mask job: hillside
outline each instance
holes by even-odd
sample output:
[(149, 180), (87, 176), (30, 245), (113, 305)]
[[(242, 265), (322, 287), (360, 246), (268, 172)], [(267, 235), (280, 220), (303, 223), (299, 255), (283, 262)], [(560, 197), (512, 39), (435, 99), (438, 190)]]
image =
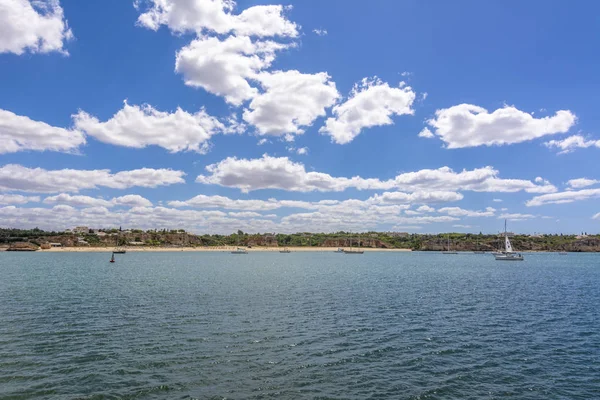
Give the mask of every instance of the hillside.
[[(188, 233), (182, 230), (134, 230), (121, 231), (117, 230), (97, 231), (78, 234), (70, 232), (50, 232), (39, 230), (0, 229), (0, 246), (7, 247), (12, 243), (27, 243), (38, 246), (51, 243), (60, 243), (62, 247), (87, 247), (145, 246), (180, 247), (215, 246), (279, 246), (346, 247), (357, 246), (373, 248), (396, 248), (426, 251), (440, 251), (446, 249), (449, 236), (452, 249), (459, 251), (472, 251), (477, 250), (492, 251), (497, 250), (502, 239), (496, 235), (468, 234), (456, 233), (431, 235), (427, 234), (406, 234), (379, 232), (370, 232), (361, 234), (342, 232), (328, 234), (324, 233), (266, 234), (247, 234), (239, 231), (230, 235), (197, 235)], [(514, 248), (520, 251), (550, 251), (595, 252), (600, 251), (600, 235), (542, 235), (536, 236), (516, 235), (511, 238)]]

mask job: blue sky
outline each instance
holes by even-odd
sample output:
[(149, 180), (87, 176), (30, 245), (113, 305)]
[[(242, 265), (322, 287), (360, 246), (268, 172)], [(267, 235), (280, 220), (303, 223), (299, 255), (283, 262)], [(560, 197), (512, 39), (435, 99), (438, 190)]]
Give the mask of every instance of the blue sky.
[(597, 95), (599, 87), (597, 5), (562, 1), (496, 2), (343, 1), (278, 3), (214, 0), (106, 0), (101, 2), (0, 0), (0, 22), (5, 28), (0, 45), (0, 226), (64, 229), (79, 225), (98, 227), (183, 228), (196, 232), (261, 232), (397, 230), (415, 232), (497, 232), (505, 217), (517, 232), (597, 232), (600, 221), (600, 175), (597, 170), (600, 141)]

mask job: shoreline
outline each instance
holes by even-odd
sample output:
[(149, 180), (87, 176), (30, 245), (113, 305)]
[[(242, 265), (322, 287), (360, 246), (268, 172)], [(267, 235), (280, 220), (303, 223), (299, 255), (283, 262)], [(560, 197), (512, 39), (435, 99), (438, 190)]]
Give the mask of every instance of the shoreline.
[[(230, 252), (237, 249), (237, 246), (200, 247), (133, 247), (120, 247), (128, 252)], [(254, 247), (252, 248), (245, 248), (249, 253), (254, 252), (270, 252), (277, 253), (287, 248), (291, 252), (334, 252), (339, 248), (335, 247)], [(115, 249), (111, 247), (63, 247), (34, 251), (41, 253), (62, 253), (85, 252), (111, 252)], [(394, 249), (372, 248), (361, 248), (360, 251), (371, 252), (411, 252), (411, 249)]]

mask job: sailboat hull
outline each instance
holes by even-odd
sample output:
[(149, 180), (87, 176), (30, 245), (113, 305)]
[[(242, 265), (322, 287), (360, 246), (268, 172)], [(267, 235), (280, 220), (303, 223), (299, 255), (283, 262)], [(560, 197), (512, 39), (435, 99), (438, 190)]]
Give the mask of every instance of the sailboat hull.
[(495, 259), (499, 261), (522, 261), (525, 259), (521, 256), (508, 256), (500, 255), (495, 257)]
[(347, 254), (363, 254), (364, 252), (365, 251), (353, 250), (344, 250), (344, 253)]

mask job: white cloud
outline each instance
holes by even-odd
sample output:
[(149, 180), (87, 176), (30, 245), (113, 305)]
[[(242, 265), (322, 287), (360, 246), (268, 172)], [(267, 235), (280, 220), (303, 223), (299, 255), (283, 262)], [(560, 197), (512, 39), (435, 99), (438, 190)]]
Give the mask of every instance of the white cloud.
[(394, 186), (401, 190), (411, 191), (420, 190), (446, 190), (455, 191), (464, 190), (480, 192), (517, 192), (523, 190), (530, 193), (546, 193), (556, 191), (554, 186), (546, 183), (538, 184), (528, 180), (516, 179), (503, 179), (498, 177), (499, 172), (492, 167), (488, 166), (481, 168), (456, 172), (448, 167), (443, 167), (436, 169), (425, 169), (414, 172), (403, 173), (393, 178)]
[(216, 196), (198, 195), (186, 201), (172, 201), (167, 204), (173, 207), (188, 207), (186, 206), (202, 208), (218, 208), (238, 210), (251, 210), (256, 211), (273, 210), (281, 207), (281, 205), (275, 201), (232, 199), (222, 196), (214, 195)]
[(417, 207), (417, 211), (422, 213), (427, 212), (434, 212), (436, 211), (435, 208), (431, 207), (427, 205), (423, 205), (418, 208)]
[(263, 145), (270, 142), (265, 138), (263, 138), (261, 139), (257, 142), (258, 147), (259, 146)]
[(288, 8), (280, 5), (264, 5), (254, 6), (246, 9), (239, 14), (231, 13), (237, 4), (231, 0), (136, 0), (135, 4), (137, 9), (143, 9), (138, 19), (138, 25), (157, 31), (162, 24), (167, 26), (176, 33), (195, 32), (199, 34), (210, 32), (218, 34), (226, 34), (232, 32), (240, 35), (264, 37), (269, 36), (296, 37), (298, 33), (298, 26), (285, 18), (284, 11)]
[(578, 189), (581, 188), (594, 185), (600, 183), (600, 180), (584, 178), (578, 178), (576, 179), (572, 179), (567, 182), (568, 185), (572, 188)]
[(600, 197), (600, 189), (584, 189), (578, 191), (572, 190), (564, 192), (553, 193), (537, 196), (526, 202), (526, 206), (539, 206), (549, 204), (561, 204), (590, 199), (591, 198), (596, 198)]
[(239, 159), (235, 157), (231, 157), (206, 167), (210, 175), (199, 175), (196, 180), (199, 183), (219, 185), (238, 188), (244, 192), (262, 189), (279, 189), (304, 192), (317, 191), (342, 191), (349, 187), (356, 187), (362, 189), (384, 189), (390, 187), (376, 179), (364, 179), (359, 177), (349, 178), (335, 178), (328, 174), (316, 172), (307, 172), (303, 164), (294, 162), (286, 157), (273, 157), (265, 155), (259, 159)]
[(275, 58), (275, 52), (293, 46), (289, 44), (283, 44), (270, 41), (252, 41), (248, 36), (230, 36), (222, 40), (215, 37), (199, 37), (177, 53), (175, 71), (183, 75), (186, 86), (200, 87), (211, 93), (224, 97), (226, 101), (234, 105), (240, 105), (244, 101), (254, 97), (258, 94), (258, 90), (250, 85), (248, 79), (256, 79), (261, 70), (270, 66)]
[(331, 107), (340, 96), (334, 82), (330, 81), (329, 75), (323, 72), (314, 74), (303, 74), (295, 70), (288, 71), (278, 71), (270, 73), (262, 73), (255, 78), (260, 82), (264, 92), (255, 96), (249, 104), (249, 108), (244, 110), (243, 117), (245, 121), (255, 126), (260, 135), (282, 135), (288, 133), (301, 134), (305, 131), (301, 127), (312, 125), (315, 119), (326, 114), (325, 109)]
[(124, 189), (134, 187), (155, 187), (185, 182), (183, 178), (185, 172), (168, 169), (156, 169), (146, 168), (112, 173), (108, 170), (77, 170), (73, 169), (47, 170), (40, 168), (29, 168), (15, 164), (8, 164), (0, 167), (0, 191), (18, 191), (43, 193), (74, 192), (85, 189), (94, 189), (102, 186), (117, 189)]
[(319, 36), (324, 36), (328, 34), (327, 30), (323, 29), (313, 29), (313, 32)]
[(43, 202), (46, 204), (59, 204), (68, 205), (74, 207), (109, 207), (113, 205), (111, 202), (103, 199), (90, 197), (91, 196), (77, 195), (71, 195), (64, 193), (54, 196), (46, 197)]
[(206, 167), (209, 175), (198, 175), (196, 182), (238, 188), (244, 192), (263, 189), (278, 189), (303, 192), (318, 191), (342, 191), (349, 188), (355, 188), (361, 190), (386, 190), (395, 189), (408, 192), (424, 192), (447, 191), (454, 192), (464, 190), (480, 192), (512, 192), (525, 191), (529, 193), (548, 193), (556, 191), (555, 187), (542, 179), (535, 183), (529, 180), (515, 179), (502, 179), (498, 177), (499, 172), (491, 167), (456, 172), (447, 166), (435, 170), (425, 169), (419, 171), (403, 173), (392, 179), (384, 181), (374, 178), (362, 178), (358, 176), (350, 178), (342, 177), (334, 177), (326, 173), (316, 172), (307, 172), (303, 164), (294, 162), (286, 157), (273, 157), (266, 155), (258, 159), (241, 159), (230, 157)]
[(129, 105), (125, 100), (123, 108), (116, 113), (113, 117), (105, 122), (101, 122), (96, 118), (82, 111), (74, 116), (75, 126), (89, 135), (103, 142), (127, 147), (140, 148), (152, 145), (160, 146), (172, 152), (185, 151), (206, 152), (212, 135), (226, 130), (225, 126), (215, 118), (208, 115), (203, 109), (193, 114), (186, 112), (179, 108), (173, 113), (158, 111), (150, 105)]
[(564, 154), (572, 152), (578, 148), (586, 148), (593, 147), (600, 148), (600, 140), (588, 140), (581, 135), (574, 135), (561, 140), (552, 140), (544, 143), (545, 146), (549, 148), (555, 148), (561, 150), (558, 154)]
[(44, 122), (33, 120), (25, 116), (19, 116), (9, 111), (0, 109), (0, 154), (29, 150), (44, 151), (74, 152), (81, 145), (85, 144), (86, 140), (82, 132), (74, 130), (57, 127), (52, 126)]
[(438, 212), (447, 214), (451, 216), (460, 217), (491, 217), (495, 215), (495, 209), (489, 207), (484, 211), (480, 211), (466, 210), (459, 207), (445, 207), (437, 210)]
[(531, 214), (530, 214), (511, 213), (513, 214), (502, 214), (498, 216), (498, 219), (506, 219), (514, 221), (518, 221), (536, 218), (536, 216)]
[(81, 195), (70, 195), (66, 193), (62, 193), (58, 195), (46, 197), (43, 202), (46, 204), (57, 204), (68, 205), (74, 207), (111, 207), (115, 206), (138, 207), (150, 207), (153, 205), (150, 201), (139, 195), (127, 195), (114, 198), (110, 201), (99, 198)]
[(302, 147), (295, 150), (298, 155), (304, 155), (308, 154), (309, 150), (309, 148), (307, 147)]
[(460, 228), (469, 229), (474, 227), (471, 225), (457, 224), (453, 224), (455, 225), (451, 225), (456, 228)]
[(430, 128), (424, 127), (418, 135), (419, 137), (426, 138), (433, 138), (436, 136), (428, 129)]
[(237, 218), (264, 218), (265, 216), (256, 212), (229, 212), (228, 215), (229, 216)]
[(348, 99), (344, 103), (337, 105), (333, 108), (334, 118), (328, 118), (325, 124), (318, 132), (332, 136), (332, 141), (338, 144), (347, 144), (360, 134), (362, 129), (377, 126), (389, 125), (393, 124), (392, 116), (399, 115), (411, 115), (415, 112), (411, 107), (415, 99), (415, 94), (410, 87), (401, 84), (397, 87), (391, 87), (376, 77), (372, 79), (364, 78), (360, 83), (355, 85)]
[(435, 118), (429, 120), (428, 124), (434, 129), (433, 133), (446, 143), (449, 149), (481, 146), (504, 145), (532, 140), (543, 136), (567, 132), (576, 122), (576, 116), (568, 110), (560, 110), (553, 117), (535, 118), (530, 114), (519, 110), (512, 106), (506, 106), (490, 113), (484, 108), (469, 104), (461, 104), (445, 109), (436, 110)]
[(375, 202), (379, 203), (398, 204), (413, 204), (432, 203), (453, 202), (462, 200), (464, 196), (460, 193), (448, 191), (417, 191), (412, 193), (396, 192), (385, 192), (380, 195), (376, 194), (371, 199)]
[(591, 218), (594, 219), (600, 219), (600, 213), (598, 213), (596, 214)]
[(496, 202), (503, 202), (503, 200), (501, 199), (495, 198), (491, 201)]
[(20, 55), (27, 51), (34, 53), (47, 53), (56, 51), (65, 54), (69, 54), (64, 48), (64, 43), (74, 37), (69, 28), (58, 0), (33, 1), (23, 0), (0, 0), (0, 53), (12, 53)]
[(31, 202), (39, 202), (41, 197), (37, 196), (26, 196), (14, 194), (6, 194), (4, 195), (0, 194), (0, 204), (5, 205), (16, 204), (20, 205), (25, 204)]
[(133, 195), (129, 194), (131, 195), (126, 195), (118, 197), (113, 198), (112, 201), (113, 204), (118, 206), (135, 207), (152, 207), (152, 202), (145, 198), (139, 195)]

